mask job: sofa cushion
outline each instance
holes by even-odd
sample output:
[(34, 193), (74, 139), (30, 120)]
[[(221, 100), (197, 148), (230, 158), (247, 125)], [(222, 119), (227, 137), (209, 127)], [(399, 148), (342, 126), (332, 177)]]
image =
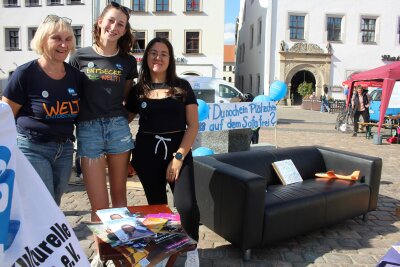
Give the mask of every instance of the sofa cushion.
[(332, 180), (321, 178), (308, 178), (302, 182), (288, 185), (274, 185), (268, 186), (265, 195), (265, 210), (263, 240), (263, 245), (287, 238), (340, 221), (344, 219), (349, 218), (363, 214), (368, 211), (369, 195), (369, 189), (368, 185), (357, 182), (341, 180)]

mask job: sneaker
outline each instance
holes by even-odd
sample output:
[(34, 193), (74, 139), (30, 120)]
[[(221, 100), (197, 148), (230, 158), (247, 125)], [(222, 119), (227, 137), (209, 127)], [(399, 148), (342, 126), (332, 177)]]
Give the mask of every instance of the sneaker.
[(198, 267), (200, 266), (199, 259), (198, 251), (196, 248), (195, 250), (189, 251), (187, 252), (187, 256), (185, 264), (185, 267)]
[(70, 180), (69, 185), (75, 185), (79, 186), (84, 185), (84, 183), (83, 179), (82, 174), (79, 176), (74, 177), (74, 179), (72, 180)]
[(93, 259), (90, 264), (91, 267), (103, 267), (103, 263), (100, 258), (99, 254), (96, 254), (93, 258)]
[(352, 136), (352, 137), (356, 137), (357, 135), (357, 133), (353, 133)]

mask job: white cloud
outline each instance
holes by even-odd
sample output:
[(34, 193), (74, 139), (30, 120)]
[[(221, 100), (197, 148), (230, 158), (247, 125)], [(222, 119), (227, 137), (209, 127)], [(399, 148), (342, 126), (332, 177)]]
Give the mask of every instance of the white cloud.
[(233, 23), (226, 23), (225, 25), (224, 40), (224, 44), (234, 44), (235, 42), (235, 24)]

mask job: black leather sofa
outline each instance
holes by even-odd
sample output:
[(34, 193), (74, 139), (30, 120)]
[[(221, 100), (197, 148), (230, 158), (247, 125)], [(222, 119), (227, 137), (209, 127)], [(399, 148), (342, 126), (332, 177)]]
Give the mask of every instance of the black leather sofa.
[[(337, 223), (346, 219), (362, 215), (365, 221), (368, 212), (376, 209), (381, 176), (382, 160), (379, 158), (317, 146), (284, 148), (236, 152), (194, 158), (196, 194), (201, 216), (201, 223), (236, 246), (243, 250), (245, 259), (249, 259), (252, 248), (262, 247), (277, 241), (285, 239), (317, 229)], [(270, 163), (277, 161), (291, 158), (302, 177), (303, 182), (283, 186)], [(339, 174), (350, 174), (355, 170), (361, 170), (360, 180), (355, 182), (346, 180), (316, 178), (315, 173), (328, 171), (333, 170)]]

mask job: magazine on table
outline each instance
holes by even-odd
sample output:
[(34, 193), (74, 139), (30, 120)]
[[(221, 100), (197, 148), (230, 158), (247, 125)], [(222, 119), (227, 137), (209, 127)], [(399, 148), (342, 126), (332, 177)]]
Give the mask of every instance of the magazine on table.
[(106, 224), (111, 230), (118, 238), (120, 240), (124, 242), (131, 241), (155, 235), (154, 233), (141, 223), (137, 218), (133, 217), (128, 217), (130, 218), (125, 218), (121, 219), (108, 221)]
[(121, 208), (113, 208), (97, 210), (96, 213), (97, 215), (104, 224), (105, 222), (105, 224), (110, 221), (115, 220), (132, 217), (132, 215), (130, 211), (129, 211), (127, 207), (123, 207)]
[(160, 218), (146, 217), (142, 222), (148, 229), (157, 234), (164, 226), (168, 221), (168, 219), (162, 218)]

